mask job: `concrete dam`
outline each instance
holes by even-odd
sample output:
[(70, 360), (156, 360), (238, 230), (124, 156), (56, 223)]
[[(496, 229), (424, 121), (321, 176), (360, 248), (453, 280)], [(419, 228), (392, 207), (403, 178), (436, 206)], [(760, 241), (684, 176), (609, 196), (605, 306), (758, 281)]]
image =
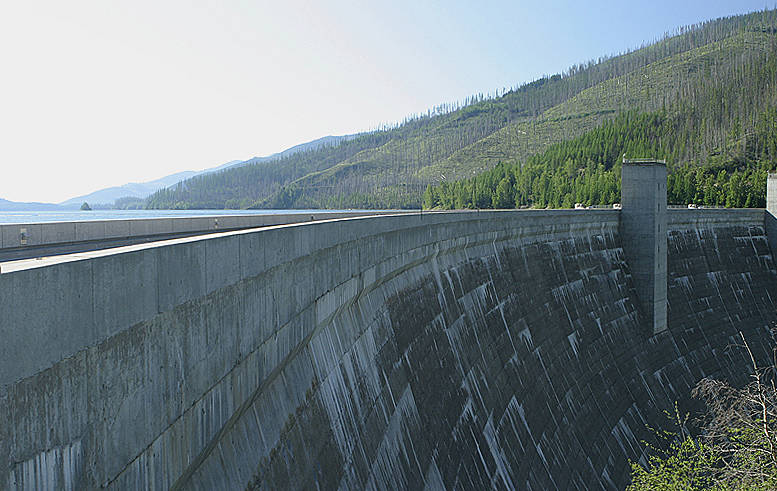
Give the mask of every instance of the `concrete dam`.
[[(622, 489), (629, 481), (629, 461), (644, 459), (642, 441), (652, 437), (645, 425), (663, 426), (665, 409), (688, 402), (690, 389), (704, 376), (745, 383), (750, 375), (747, 354), (737, 347), (741, 331), (759, 360), (771, 359), (777, 295), (772, 214), (766, 210), (666, 209), (666, 167), (656, 163), (624, 164), (623, 210), (540, 210), (421, 213), (339, 218), (221, 232), (0, 264), (0, 489)], [(18, 226), (3, 236), (3, 247), (19, 247)], [(768, 206), (777, 205), (777, 181), (770, 181)]]

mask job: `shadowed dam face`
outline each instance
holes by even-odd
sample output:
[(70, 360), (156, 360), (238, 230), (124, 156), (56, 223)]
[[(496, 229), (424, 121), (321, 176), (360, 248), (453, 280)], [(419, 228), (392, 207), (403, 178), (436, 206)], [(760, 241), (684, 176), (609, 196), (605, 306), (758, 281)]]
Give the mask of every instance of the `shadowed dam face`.
[[(271, 487), (279, 483), (303, 487), (316, 481), (347, 488), (548, 489), (622, 488), (628, 481), (628, 459), (640, 459), (643, 441), (653, 438), (646, 426), (664, 424), (663, 412), (676, 400), (686, 400), (692, 386), (703, 376), (722, 377), (739, 383), (747, 377), (744, 354), (727, 348), (736, 343), (739, 329), (758, 344), (769, 336), (767, 327), (774, 319), (775, 280), (762, 227), (726, 226), (671, 233), (673, 273), (670, 308), (679, 315), (669, 332), (654, 336), (638, 310), (617, 234), (607, 230), (579, 236), (508, 245), (485, 255), (443, 266), (435, 260), (423, 268), (429, 271), (379, 302), (374, 312), (369, 299), (359, 300), (335, 321), (343, 331), (360, 333), (339, 357), (338, 365), (319, 381), (307, 408), (315, 418), (295, 418), (298, 429), (289, 425), (275, 457), (259, 465), (254, 484)], [(306, 434), (317, 434), (320, 451), (311, 450)], [(319, 465), (326, 455), (335, 456), (328, 467)], [(364, 323), (363, 312), (369, 312), (371, 321)], [(336, 429), (321, 434), (320, 428)]]
[[(8, 300), (26, 281), (82, 276), (91, 286), (68, 311), (70, 326), (41, 321), (27, 322), (33, 333), (69, 328), (78, 342), (38, 346), (16, 335), (5, 344), (0, 413), (10, 415), (0, 426), (0, 486), (13, 489), (46, 486), (61, 488), (290, 488), (567, 489), (622, 488), (628, 480), (628, 461), (643, 458), (640, 440), (651, 438), (645, 426), (664, 424), (663, 410), (687, 399), (690, 388), (704, 376), (746, 381), (748, 361), (734, 345), (741, 330), (762, 360), (769, 358), (777, 292), (776, 273), (765, 234), (763, 210), (685, 210), (668, 213), (667, 328), (657, 333), (637, 295), (620, 231), (618, 211), (550, 211), (458, 213), (369, 218), (223, 234), (206, 240), (177, 242), (104, 257), (0, 275), (3, 336), (32, 313), (38, 293)], [(117, 278), (117, 293), (134, 292), (119, 323), (106, 322), (100, 313), (102, 278)], [(39, 363), (20, 362), (24, 346)], [(5, 310), (13, 299), (20, 307), (13, 313)]]

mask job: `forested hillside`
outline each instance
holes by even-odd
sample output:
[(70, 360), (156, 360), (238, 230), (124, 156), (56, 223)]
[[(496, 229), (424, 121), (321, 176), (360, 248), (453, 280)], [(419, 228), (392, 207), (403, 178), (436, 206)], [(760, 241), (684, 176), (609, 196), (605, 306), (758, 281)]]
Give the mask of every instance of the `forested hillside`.
[[(527, 158), (510, 157), (506, 151), (496, 168), (469, 179), (429, 187), (424, 194), (424, 206), (431, 208), (455, 208), (570, 207), (577, 203), (588, 205), (616, 203), (620, 195), (620, 163), (624, 155), (630, 158), (651, 157), (666, 159), (669, 165), (668, 200), (674, 204), (690, 203), (736, 207), (764, 207), (766, 172), (777, 168), (777, 45), (774, 29), (756, 25), (732, 37), (654, 64), (636, 72), (641, 77), (630, 77), (632, 86), (656, 77), (661, 71), (680, 70), (689, 74), (675, 96), (651, 103), (648, 97), (631, 102), (632, 111), (618, 111), (614, 120), (609, 120), (573, 139), (558, 143)], [(618, 92), (606, 89), (618, 82), (623, 86), (630, 82), (615, 79), (600, 85), (565, 103), (581, 107), (608, 107)], [(650, 84), (630, 92), (648, 94), (656, 91)], [(587, 99), (587, 104), (579, 104), (578, 99)]]
[(540, 79), (493, 98), (473, 97), (461, 104), (443, 105), (394, 127), (362, 135), (336, 145), (194, 178), (149, 197), (146, 206), (154, 208), (267, 208), (366, 207), (397, 208), (421, 206), (446, 208), (537, 206), (572, 206), (576, 201), (588, 204), (617, 202), (621, 156), (666, 158), (670, 164), (670, 201), (735, 206), (762, 206), (765, 172), (775, 167), (777, 123), (777, 13), (773, 10), (712, 21), (686, 28), (656, 43), (625, 54), (572, 67), (563, 74)]

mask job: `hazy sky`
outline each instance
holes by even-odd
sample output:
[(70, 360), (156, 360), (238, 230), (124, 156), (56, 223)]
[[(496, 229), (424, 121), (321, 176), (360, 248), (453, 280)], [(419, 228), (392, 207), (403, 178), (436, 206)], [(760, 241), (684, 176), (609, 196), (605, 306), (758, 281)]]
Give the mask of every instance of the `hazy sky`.
[(155, 179), (178, 171), (203, 169), (234, 160), (266, 155), (318, 137), (364, 131), (478, 92), (488, 93), (562, 71), (570, 65), (637, 46), (679, 26), (774, 6), (774, 0), (738, 0), (494, 1), (301, 1), (93, 0), (4, 1), (0, 8), (0, 199), (57, 202), (109, 186)]

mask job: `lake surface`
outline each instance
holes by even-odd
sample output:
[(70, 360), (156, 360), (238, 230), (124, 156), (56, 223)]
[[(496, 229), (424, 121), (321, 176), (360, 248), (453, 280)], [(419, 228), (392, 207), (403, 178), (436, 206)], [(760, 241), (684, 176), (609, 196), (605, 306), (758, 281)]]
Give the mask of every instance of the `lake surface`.
[(263, 215), (286, 214), (355, 211), (379, 211), (377, 210), (322, 210), (317, 210), (104, 210), (82, 211), (0, 211), (0, 224), (25, 223), (60, 222), (117, 219), (165, 218), (174, 217), (218, 216), (231, 215)]

